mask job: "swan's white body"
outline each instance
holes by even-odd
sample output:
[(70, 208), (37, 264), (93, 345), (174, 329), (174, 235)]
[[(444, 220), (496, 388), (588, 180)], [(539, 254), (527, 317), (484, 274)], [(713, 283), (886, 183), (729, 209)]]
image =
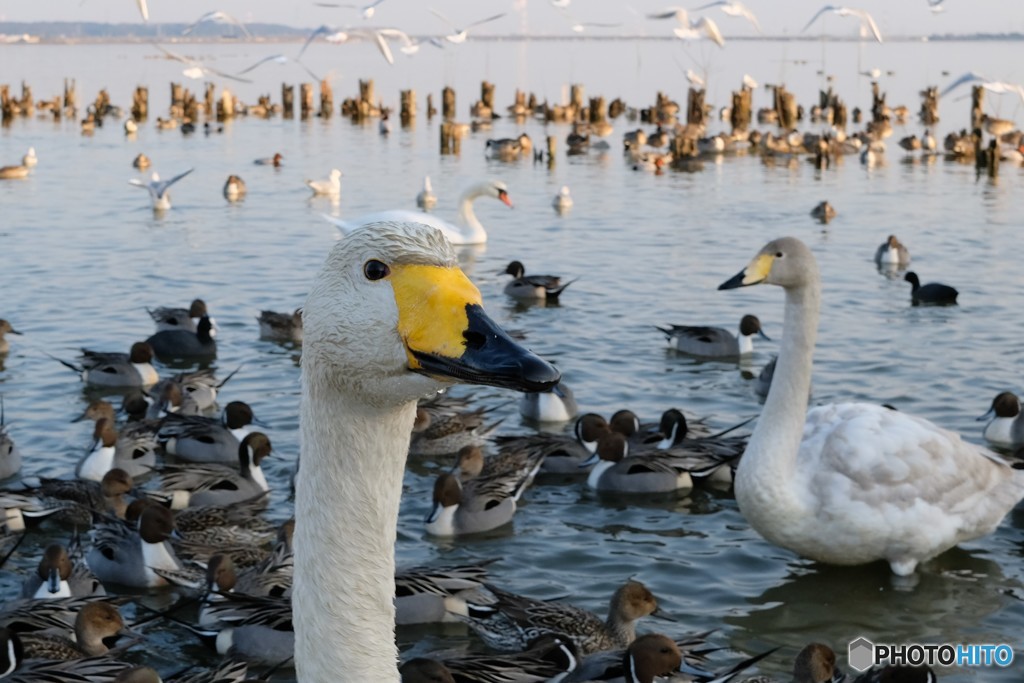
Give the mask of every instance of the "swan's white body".
[[(417, 224), (379, 223), (351, 232), (333, 248), (304, 305), (303, 392), (300, 425), (302, 464), (297, 477), (294, 586), (295, 664), (300, 683), (399, 683), (394, 632), (394, 543), (403, 476), (418, 399), (448, 386), (445, 369), (469, 380), (538, 391), (559, 379), (553, 368), (516, 346), (481, 313), (479, 292), (455, 266), (455, 252), (439, 232)], [(370, 263), (388, 270), (368, 270)], [(476, 336), (470, 346), (470, 329)]]
[(812, 559), (833, 564), (852, 565), (885, 559), (899, 576), (912, 573), (918, 564), (966, 540), (990, 534), (1024, 494), (1024, 472), (1014, 469), (993, 452), (963, 441), (958, 434), (940, 428), (926, 420), (872, 404), (854, 403), (824, 405), (806, 413), (820, 303), (820, 282), (814, 256), (798, 239), (784, 238), (768, 244), (743, 273), (721, 287), (728, 288), (762, 282), (782, 285), (786, 290), (784, 337), (771, 390), (736, 475), (735, 492), (739, 507), (752, 526), (768, 540)]
[(487, 240), (487, 233), (473, 211), (473, 203), (477, 198), (486, 196), (497, 198), (511, 207), (511, 202), (508, 198), (506, 185), (499, 181), (486, 181), (474, 185), (466, 189), (461, 196), (458, 215), (454, 224), (436, 216), (427, 213), (405, 210), (390, 210), (359, 217), (351, 222), (324, 215), (324, 218), (344, 230), (370, 223), (380, 222), (421, 223), (440, 230), (450, 243), (457, 246), (484, 244)]

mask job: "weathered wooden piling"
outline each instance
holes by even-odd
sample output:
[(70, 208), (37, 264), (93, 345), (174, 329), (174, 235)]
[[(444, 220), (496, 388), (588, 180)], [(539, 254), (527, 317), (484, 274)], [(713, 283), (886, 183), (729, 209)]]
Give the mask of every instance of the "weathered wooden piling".
[(224, 121), (233, 117), (235, 113), (235, 99), (232, 93), (225, 88), (222, 92), (217, 107), (216, 117), (218, 121)]
[(215, 85), (211, 82), (204, 83), (204, 106), (206, 117), (209, 119), (215, 118), (216, 114), (216, 108)]
[(189, 90), (185, 88), (183, 95), (183, 102), (181, 111), (178, 115), (184, 120), (195, 122), (199, 119), (200, 106), (194, 94)]
[(550, 134), (546, 139), (546, 144), (547, 158), (549, 166), (554, 165), (556, 157), (557, 145), (557, 138)]
[(887, 116), (886, 93), (881, 92), (879, 84), (877, 81), (872, 82), (872, 121), (879, 123), (885, 120)]
[(460, 145), (461, 141), (457, 131), (457, 125), (451, 121), (444, 121), (440, 128), (440, 151), (442, 155), (453, 154), (458, 155), (460, 152)]
[(844, 102), (837, 97), (833, 99), (832, 109), (833, 113), (832, 119), (833, 119), (832, 123), (835, 128), (839, 130), (845, 130), (848, 120), (848, 114), (847, 107)]
[(795, 128), (798, 120), (798, 107), (796, 99), (794, 95), (785, 89), (785, 85), (778, 85), (774, 87), (774, 107), (777, 115), (777, 119), (780, 127), (788, 131)]
[(433, 103), (433, 98), (432, 93), (428, 93), (427, 97), (426, 112), (428, 121), (432, 119), (437, 113), (437, 110)]
[(148, 99), (149, 95), (147, 86), (137, 86), (133, 94), (131, 112), (132, 116), (135, 121), (145, 121), (148, 117)]
[(704, 126), (706, 123), (706, 111), (704, 106), (705, 98), (705, 89), (688, 88), (687, 105), (687, 111), (686, 118), (687, 124), (698, 126)]
[(922, 124), (929, 127), (933, 127), (939, 122), (938, 107), (938, 101), (939, 97), (937, 87), (930, 86), (920, 92), (922, 100), (919, 116)]
[(476, 118), (480, 119), (489, 120), (494, 118), (494, 94), (495, 88), (494, 84), (487, 81), (481, 81), (481, 91), (480, 100), (471, 106), (471, 115)]
[(294, 85), (289, 85), (282, 82), (282, 110), (284, 118), (289, 119), (294, 118), (294, 100), (295, 92)]
[(446, 120), (453, 120), (456, 115), (455, 105), (456, 106), (455, 92), (453, 88), (446, 86), (442, 91), (442, 118)]
[(416, 113), (416, 95), (415, 90), (410, 89), (400, 91), (400, 122), (403, 127), (409, 126), (414, 121)]
[(574, 121), (578, 112), (584, 108), (585, 92), (583, 84), (571, 84), (570, 89), (570, 105), (573, 110), (571, 117)]
[[(75, 79), (69, 79), (65, 78), (63, 92), (63, 108), (68, 111), (77, 111), (77, 87)], [(146, 89), (147, 108), (148, 110), (148, 87)]]
[(300, 83), (300, 119), (308, 119), (311, 115), (313, 110), (314, 96), (312, 84), (308, 83)]
[(333, 114), (333, 93), (329, 80), (325, 79), (320, 82), (320, 105), (319, 116), (322, 118), (330, 118)]
[(733, 135), (744, 132), (748, 130), (752, 121), (752, 91), (748, 86), (744, 86), (738, 91), (733, 91), (732, 96), (731, 108), (729, 114), (730, 123)]
[(184, 89), (181, 83), (170, 83), (170, 115), (175, 118), (179, 118), (183, 115), (184, 107)]
[(0, 84), (0, 118), (6, 126), (14, 116), (14, 108), (12, 99), (10, 98), (9, 89), (9, 85), (5, 84)]
[(605, 98), (601, 96), (589, 98), (589, 100), (587, 120), (591, 123), (601, 123), (606, 121), (606, 115)]
[(852, 122), (856, 125), (860, 124), (862, 122), (863, 112), (859, 107), (855, 107), (853, 110)]
[(971, 110), (971, 125), (972, 129), (980, 129), (983, 125), (983, 119), (984, 113), (983, 109), (984, 93), (984, 88), (981, 86), (972, 86), (972, 94), (971, 99), (972, 103)]

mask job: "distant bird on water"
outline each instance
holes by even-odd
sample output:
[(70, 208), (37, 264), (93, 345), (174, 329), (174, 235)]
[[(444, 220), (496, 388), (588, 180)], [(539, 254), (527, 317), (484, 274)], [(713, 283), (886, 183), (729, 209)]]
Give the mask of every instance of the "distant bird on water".
[(138, 179), (130, 179), (128, 182), (134, 186), (147, 189), (150, 193), (154, 210), (161, 211), (171, 208), (170, 197), (168, 191), (171, 186), (183, 178), (191, 173), (195, 169), (190, 169), (166, 181), (162, 181), (156, 171), (152, 174), (150, 182), (147, 183)]
[(876, 23), (870, 14), (863, 10), (832, 5), (826, 5), (818, 11), (804, 27), (800, 32), (804, 32), (824, 14), (830, 12), (843, 17), (855, 17), (860, 20), (862, 32), (869, 31), (877, 42), (883, 42), (882, 36)]
[(425, 211), (429, 211), (435, 207), (437, 202), (437, 196), (433, 192), (429, 175), (424, 177), (423, 188), (416, 198), (416, 202), (417, 206)]
[(904, 280), (912, 284), (912, 304), (917, 305), (949, 305), (957, 303), (958, 292), (954, 287), (939, 283), (921, 284), (916, 272), (910, 271), (904, 275)]

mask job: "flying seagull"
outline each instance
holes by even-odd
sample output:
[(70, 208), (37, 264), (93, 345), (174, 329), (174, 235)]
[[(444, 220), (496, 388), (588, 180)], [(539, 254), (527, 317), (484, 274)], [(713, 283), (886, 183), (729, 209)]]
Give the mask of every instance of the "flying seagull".
[(505, 16), (505, 13), (498, 14), (475, 22), (470, 24), (464, 28), (459, 28), (450, 20), (445, 16), (431, 7), (430, 11), (436, 16), (449, 25), (453, 33), (444, 36), (444, 39), (453, 44), (460, 44), (465, 42), (468, 36), (469, 29), (497, 20)]
[(733, 0), (719, 0), (697, 8), (693, 11), (697, 11), (717, 6), (726, 14), (730, 16), (743, 18), (749, 21), (759, 33), (763, 32), (756, 17), (748, 7), (740, 2)]
[(197, 60), (187, 58), (172, 52), (158, 44), (154, 45), (171, 59), (184, 63), (186, 67), (182, 72), (186, 77), (194, 79), (199, 79), (205, 76), (217, 76), (247, 83), (252, 81), (219, 71), (210, 67), (206, 66)]
[(234, 25), (239, 28), (244, 35), (251, 38), (251, 34), (241, 22), (225, 12), (221, 11), (213, 11), (203, 15), (197, 20), (183, 30), (182, 35), (188, 35), (200, 24), (206, 22), (225, 23)]
[(679, 25), (673, 29), (673, 33), (678, 37), (684, 40), (690, 40), (699, 38), (702, 32), (720, 47), (724, 47), (725, 41), (715, 22), (711, 18), (701, 17), (696, 20), (691, 20), (686, 9), (678, 7), (671, 7), (656, 13), (649, 14), (647, 18), (656, 19), (675, 19)]
[(877, 25), (869, 13), (863, 10), (831, 5), (826, 5), (819, 10), (804, 27), (801, 32), (805, 32), (820, 16), (830, 11), (840, 16), (847, 17), (855, 17), (860, 20), (862, 32), (868, 29), (877, 42), (881, 43), (883, 40)]

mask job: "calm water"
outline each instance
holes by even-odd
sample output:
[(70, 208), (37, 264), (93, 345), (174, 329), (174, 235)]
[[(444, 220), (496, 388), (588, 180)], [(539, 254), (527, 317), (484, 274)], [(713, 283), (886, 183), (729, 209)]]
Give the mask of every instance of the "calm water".
[[(10, 429), (24, 456), (23, 474), (67, 475), (89, 442), (89, 426), (69, 423), (86, 401), (73, 375), (43, 352), (70, 357), (78, 346), (120, 350), (152, 333), (145, 307), (206, 299), (220, 326), (218, 368), (244, 368), (225, 388), (222, 401), (246, 400), (266, 423), (277, 451), (267, 465), (274, 492), (273, 519), (291, 515), (286, 483), (297, 454), (298, 350), (259, 340), (255, 317), (262, 308), (293, 310), (338, 235), (318, 214), (351, 216), (391, 207), (413, 208), (423, 174), (430, 174), (441, 201), (435, 213), (452, 218), (460, 188), (484, 176), (507, 181), (515, 210), (484, 199), (476, 205), (491, 241), (466, 260), (492, 314), (561, 366), (583, 409), (606, 413), (626, 406), (650, 420), (672, 405), (705, 415), (722, 427), (759, 412), (750, 379), (779, 347), (783, 296), (774, 287), (719, 293), (716, 285), (738, 272), (767, 239), (790, 233), (810, 243), (821, 264), (825, 291), (812, 401), (861, 400), (887, 402), (980, 441), (979, 416), (999, 390), (1021, 391), (1023, 295), (1019, 283), (1021, 170), (1004, 165), (999, 181), (977, 180), (971, 165), (904, 159), (894, 136), (884, 165), (868, 170), (851, 158), (820, 174), (804, 163), (765, 165), (758, 156), (709, 160), (696, 172), (655, 175), (631, 170), (618, 151), (622, 132), (636, 125), (617, 121), (611, 152), (565, 157), (566, 126), (524, 125), (535, 141), (555, 134), (563, 151), (554, 166), (487, 161), (483, 141), (520, 132), (511, 120), (464, 140), (461, 158), (437, 156), (437, 126), (424, 117), (387, 138), (337, 117), (329, 121), (237, 120), (220, 136), (190, 138), (146, 124), (134, 142), (125, 140), (118, 122), (83, 138), (76, 124), (24, 119), (0, 131), (0, 165), (14, 162), (33, 144), (41, 162), (28, 181), (0, 183), (0, 314), (21, 330), (0, 375)], [(816, 565), (766, 543), (748, 527), (730, 495), (703, 492), (628, 503), (596, 496), (578, 484), (541, 483), (527, 493), (513, 530), (473, 541), (437, 541), (421, 533), (434, 475), (446, 462), (411, 462), (398, 532), (400, 564), (498, 558), (493, 580), (516, 591), (543, 597), (571, 594), (574, 602), (604, 614), (611, 591), (630, 575), (647, 583), (679, 624), (646, 623), (648, 630), (716, 630), (713, 641), (746, 652), (784, 645), (762, 668), (786, 672), (797, 649), (812, 639), (831, 643), (840, 653), (859, 634), (880, 641), (1010, 642), (1019, 654), (1024, 627), (1024, 512), (1016, 510), (992, 536), (963, 546), (922, 567), (912, 588), (894, 581), (885, 567), (838, 569)], [(684, 100), (685, 88), (673, 59), (704, 61), (726, 81), (709, 91), (709, 101), (722, 105), (729, 85), (747, 71), (763, 82), (783, 77), (807, 105), (817, 96), (822, 44), (736, 43), (721, 52), (666, 43), (624, 43), (470, 44), (461, 53), (429, 53), (390, 70), (368, 46), (312, 48), (312, 69), (337, 69), (336, 101), (354, 91), (356, 76), (374, 76), (384, 102), (397, 105), (397, 88), (415, 86), (422, 99), (448, 82), (460, 88), (459, 111), (464, 113), (483, 77), (496, 81), (502, 107), (518, 83), (556, 100), (569, 80), (583, 81), (588, 90), (644, 107), (659, 87)], [(83, 102), (107, 85), (115, 103), (128, 107), (135, 83), (151, 86), (151, 119), (164, 112), (175, 64), (151, 59), (147, 46), (0, 46), (0, 83), (31, 82), (38, 98), (56, 94), (63, 76), (77, 76)], [(969, 69), (1013, 80), (1000, 65), (1015, 43), (911, 44), (864, 45), (861, 68), (894, 68), (889, 101), (917, 108), (916, 90)], [(761, 342), (743, 363), (696, 363), (667, 351), (655, 323), (717, 324), (732, 328), (746, 312), (757, 314), (774, 342)], [(958, 308), (919, 309), (909, 306), (909, 285), (879, 276), (871, 260), (875, 247), (891, 232), (907, 244), (922, 281), (945, 281), (961, 290)], [(500, 270), (514, 258), (531, 270), (580, 277), (556, 308), (522, 308), (503, 298)], [(132, 158), (143, 150), (165, 177), (196, 167), (173, 191), (173, 210), (155, 217), (145, 193), (128, 185)], [(850, 105), (868, 106), (866, 81), (856, 77), (859, 46), (839, 43), (825, 47), (826, 64)], [(183, 629), (160, 625), (149, 653), (165, 672), (204, 652)], [(293, 45), (180, 46), (182, 53), (215, 57), (214, 66), (230, 71)], [(402, 631), (400, 641), (418, 653), (473, 642), (461, 627)], [(503, 433), (524, 432), (511, 393), (490, 389), (459, 389), (504, 414)], [(21, 547), (0, 579), (0, 587), (12, 593), (49, 538), (37, 536)], [(325, 177), (333, 166), (343, 170), (341, 204), (310, 198), (303, 180)], [(238, 90), (246, 101), (300, 77), (294, 67), (267, 66), (258, 83)], [(942, 681), (1020, 681), (1021, 662), (1011, 671), (950, 671)], [(244, 203), (228, 206), (220, 192), (228, 173), (241, 174), (250, 191)], [(941, 133), (964, 124), (969, 104), (943, 102)], [(809, 217), (810, 208), (826, 197), (840, 213), (826, 231)], [(563, 183), (571, 187), (577, 205), (561, 218), (550, 202)], [(279, 151), (286, 156), (284, 169), (254, 167), (250, 161)], [(1012, 117), (1014, 103), (993, 101), (993, 112)]]

